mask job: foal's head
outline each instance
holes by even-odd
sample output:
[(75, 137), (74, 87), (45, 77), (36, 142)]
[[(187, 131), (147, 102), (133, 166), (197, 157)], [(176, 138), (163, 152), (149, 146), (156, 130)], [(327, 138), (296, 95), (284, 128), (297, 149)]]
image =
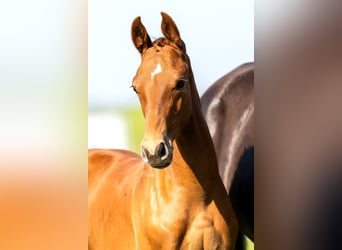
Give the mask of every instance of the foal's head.
[(189, 61), (185, 50), (185, 46), (181, 38), (177, 27), (171, 17), (162, 12), (162, 21), (161, 28), (165, 38), (160, 38), (152, 43), (148, 34), (139, 17), (133, 21), (131, 31), (133, 43), (141, 55), (141, 63), (133, 80), (132, 86), (139, 98), (145, 119), (145, 134), (142, 143), (142, 156), (145, 161), (149, 163), (152, 167), (161, 168), (168, 166), (172, 162), (173, 150), (172, 141), (179, 136), (186, 123), (187, 123), (191, 114), (191, 71)]

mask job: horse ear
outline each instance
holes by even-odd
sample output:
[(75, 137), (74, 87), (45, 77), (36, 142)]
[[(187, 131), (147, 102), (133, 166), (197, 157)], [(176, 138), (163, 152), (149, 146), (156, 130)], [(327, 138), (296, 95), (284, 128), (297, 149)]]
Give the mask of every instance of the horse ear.
[(139, 16), (134, 19), (134, 20), (131, 27), (131, 34), (132, 40), (135, 46), (139, 52), (141, 54), (148, 48), (152, 46), (152, 43), (150, 38), (143, 24), (142, 24), (140, 16)]
[(183, 48), (183, 43), (180, 37), (180, 34), (176, 25), (172, 18), (167, 14), (165, 12), (161, 12), (162, 18), (161, 28), (162, 32), (166, 38), (177, 45), (178, 47)]

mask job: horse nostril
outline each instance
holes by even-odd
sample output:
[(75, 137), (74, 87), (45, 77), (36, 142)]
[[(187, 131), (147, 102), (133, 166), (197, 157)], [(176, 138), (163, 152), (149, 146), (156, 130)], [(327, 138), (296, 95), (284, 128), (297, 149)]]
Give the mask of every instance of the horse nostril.
[(158, 155), (161, 159), (162, 160), (166, 159), (168, 155), (168, 151), (166, 146), (164, 142), (161, 142), (159, 145), (158, 151)]

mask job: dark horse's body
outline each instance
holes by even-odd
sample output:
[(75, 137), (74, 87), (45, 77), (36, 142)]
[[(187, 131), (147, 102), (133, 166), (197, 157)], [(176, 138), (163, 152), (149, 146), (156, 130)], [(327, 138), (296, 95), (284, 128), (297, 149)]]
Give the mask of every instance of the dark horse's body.
[[(215, 148), (218, 161), (220, 174), (231, 200), (240, 225), (240, 231), (254, 242), (254, 129), (253, 125), (254, 121), (254, 63), (248, 63), (242, 65), (225, 75), (214, 83), (203, 95), (201, 99), (203, 113), (208, 124)], [(241, 243), (237, 242), (237, 250)]]

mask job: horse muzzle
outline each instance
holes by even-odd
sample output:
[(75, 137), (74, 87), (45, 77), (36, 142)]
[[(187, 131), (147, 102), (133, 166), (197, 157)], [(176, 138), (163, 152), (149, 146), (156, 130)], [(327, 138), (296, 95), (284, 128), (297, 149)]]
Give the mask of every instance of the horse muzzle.
[(142, 152), (142, 157), (145, 162), (149, 163), (150, 166), (154, 168), (164, 168), (171, 164), (173, 155), (173, 148), (172, 141), (169, 139), (162, 139), (164, 140), (157, 141), (149, 140), (145, 140), (143, 141), (141, 146)]

